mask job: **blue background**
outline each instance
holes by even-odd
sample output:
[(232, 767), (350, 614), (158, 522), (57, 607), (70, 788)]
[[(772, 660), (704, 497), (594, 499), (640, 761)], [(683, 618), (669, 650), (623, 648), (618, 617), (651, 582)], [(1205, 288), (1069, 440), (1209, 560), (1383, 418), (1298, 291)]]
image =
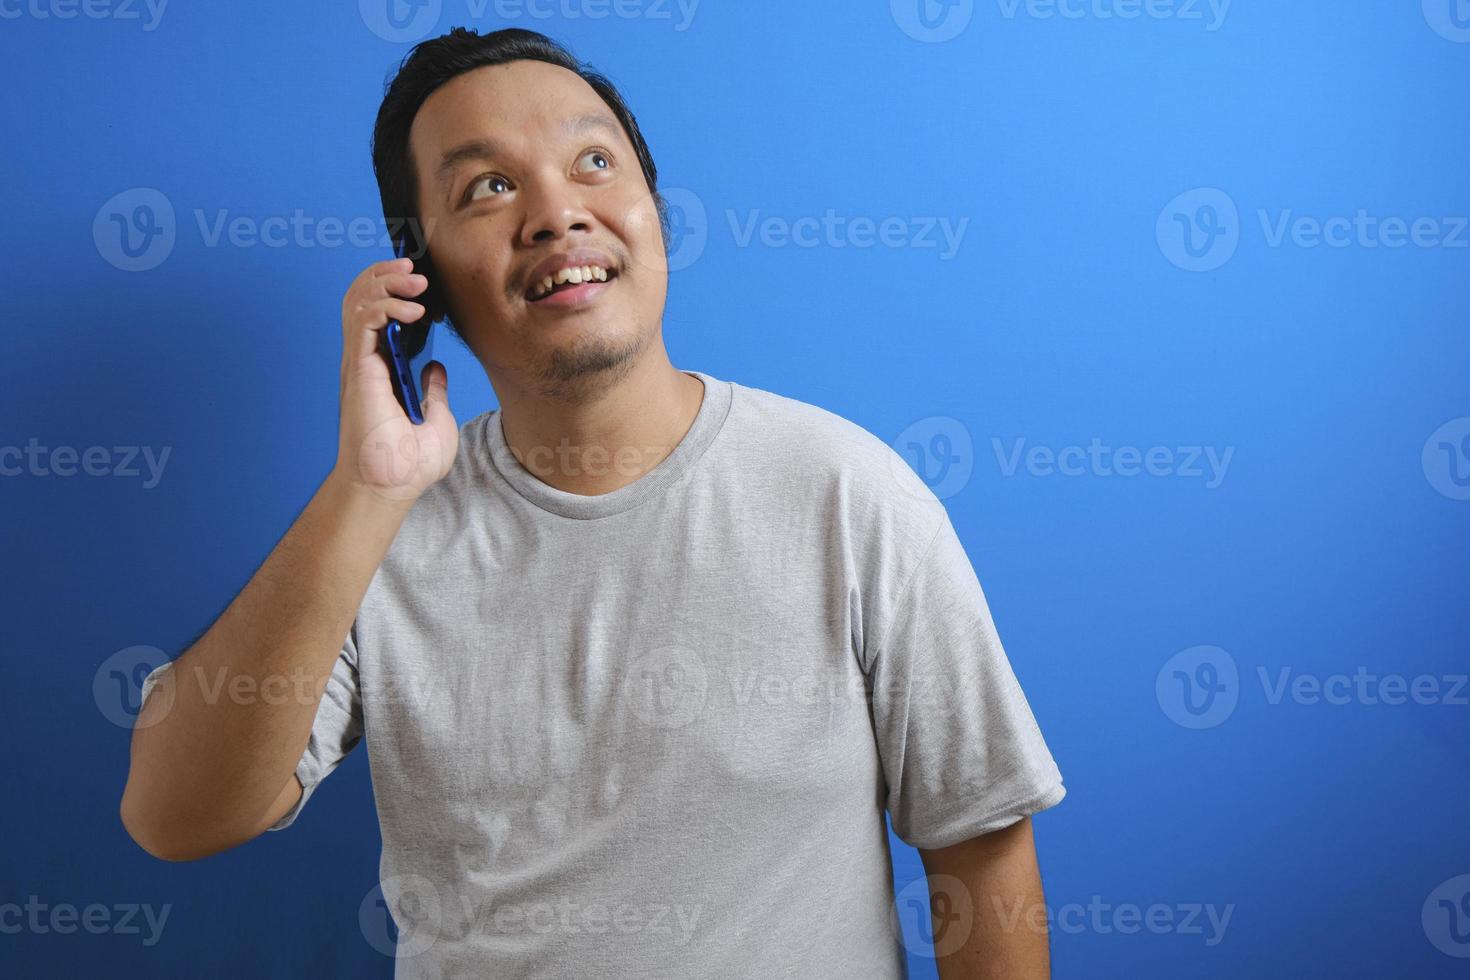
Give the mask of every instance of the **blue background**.
[[(550, 33), (618, 82), (638, 116), (669, 188), (683, 189), (684, 266), (673, 273), (664, 333), (674, 364), (819, 404), (908, 449), (927, 476), (970, 472), (943, 493), (1070, 795), (1035, 821), (1048, 906), (1231, 907), (1226, 931), (1119, 932), (1120, 919), (1071, 914), (1051, 931), (1056, 977), (1466, 976), (1470, 902), (1452, 914), (1430, 895), (1470, 871), (1470, 706), (1321, 701), (1271, 694), (1265, 675), (1434, 675), (1446, 694), (1470, 663), (1469, 506), (1454, 478), (1470, 470), (1469, 247), (1452, 247), (1271, 244), (1280, 216), (1435, 218), (1446, 237), (1470, 210), (1470, 52), (1447, 4), (1236, 1), (1225, 16), (1106, 18), (1112, 0), (1074, 4), (1076, 19), (995, 0), (927, 12), (968, 21), (950, 40), (925, 39), (913, 3), (704, 2), (683, 31), (676, 7), (643, 2), (641, 16), (471, 17), (466, 0), (446, 0), (428, 28), (524, 26)], [(21, 474), (2, 476), (6, 695), (0, 902), (172, 904), (160, 942), (129, 934), (0, 933), (0, 970), (10, 975), (392, 975), (357, 916), (376, 883), (378, 840), (365, 753), (355, 752), (289, 830), (196, 864), (158, 863), (129, 841), (116, 815), (127, 763), (126, 695), (107, 695), (121, 652), (141, 644), (174, 657), (220, 613), (303, 506), (335, 458), (341, 293), (360, 267), (391, 255), (383, 245), (209, 245), (196, 217), (381, 219), (367, 144), (384, 77), (410, 46), (377, 36), (355, 3), (170, 3), (160, 20), (43, 16), (7, 0), (0, 26), (5, 142), (0, 164), (8, 220), (2, 445), (172, 447), (162, 479)], [(1224, 480), (1005, 466), (1016, 439), (1027, 448), (1104, 445), (1232, 450)], [(176, 211), (174, 247), (150, 270), (119, 269), (108, 202), (136, 188), (156, 189)], [(820, 218), (830, 209), (846, 220), (904, 218), (903, 242), (862, 247), (854, 234), (810, 247), (737, 234), (749, 220)], [(494, 406), (489, 382), (465, 348), (439, 337), (460, 422)], [(1237, 679), (1186, 692), (1169, 661), (1199, 646)], [(967, 224), (955, 255), (917, 234), (924, 218)], [(894, 841), (898, 888), (922, 873), (916, 853)], [(1218, 262), (1197, 272), (1174, 228)], [(915, 976), (934, 973), (910, 927)]]

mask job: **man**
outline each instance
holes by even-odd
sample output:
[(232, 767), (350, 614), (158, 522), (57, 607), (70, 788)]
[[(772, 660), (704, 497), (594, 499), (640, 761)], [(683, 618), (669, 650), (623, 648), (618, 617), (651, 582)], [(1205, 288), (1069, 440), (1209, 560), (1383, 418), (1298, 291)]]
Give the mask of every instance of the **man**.
[[(883, 808), (898, 835), (921, 850), (934, 899), (942, 977), (1047, 975), (1046, 931), (1029, 928), (1042, 898), (1029, 816), (1063, 798), (1061, 779), (999, 643), (980, 587), (941, 503), (886, 444), (850, 422), (799, 401), (670, 365), (661, 334), (668, 270), (656, 172), (636, 123), (613, 88), (540, 34), (510, 29), (484, 36), (461, 30), (418, 46), (398, 71), (379, 114), (373, 153), (387, 216), (406, 216), (396, 260), (368, 267), (346, 292), (339, 456), (331, 475), (247, 586), (197, 644), (147, 679), (121, 815), (147, 851), (170, 861), (199, 858), (291, 824), (312, 792), (366, 734), (382, 838), (382, 892), (400, 927), (397, 976), (903, 976)], [(446, 318), (486, 369), (502, 406), (459, 427), (450, 413), (443, 365), (427, 368), (425, 424), (411, 425), (396, 402), (375, 340), (388, 321)]]

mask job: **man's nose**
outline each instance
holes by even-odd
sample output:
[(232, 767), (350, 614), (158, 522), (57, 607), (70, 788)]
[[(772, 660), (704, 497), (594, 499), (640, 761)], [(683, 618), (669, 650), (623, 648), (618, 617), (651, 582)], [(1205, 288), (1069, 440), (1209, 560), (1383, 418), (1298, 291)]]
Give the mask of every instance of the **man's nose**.
[(523, 242), (529, 245), (557, 239), (573, 231), (590, 231), (594, 220), (582, 200), (583, 189), (564, 181), (557, 183), (538, 181), (522, 197), (527, 209), (523, 226)]

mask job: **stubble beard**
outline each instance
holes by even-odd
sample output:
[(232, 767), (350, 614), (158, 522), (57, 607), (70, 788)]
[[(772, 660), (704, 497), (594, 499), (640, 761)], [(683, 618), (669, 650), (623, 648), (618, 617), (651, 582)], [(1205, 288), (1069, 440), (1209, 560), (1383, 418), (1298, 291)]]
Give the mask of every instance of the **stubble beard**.
[(548, 352), (537, 369), (535, 386), (542, 397), (566, 403), (584, 402), (618, 384), (632, 372), (649, 339), (645, 331), (635, 330), (632, 335), (609, 338), (598, 336), (581, 337), (564, 346), (555, 348)]

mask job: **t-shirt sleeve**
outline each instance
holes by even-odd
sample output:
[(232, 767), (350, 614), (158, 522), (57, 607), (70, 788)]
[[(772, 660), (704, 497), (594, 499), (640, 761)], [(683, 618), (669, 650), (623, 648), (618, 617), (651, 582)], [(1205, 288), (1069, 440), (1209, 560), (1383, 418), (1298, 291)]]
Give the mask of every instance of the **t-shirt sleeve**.
[(1065, 794), (1061, 776), (999, 640), (983, 591), (947, 514), (940, 508), (939, 526), (893, 606), (892, 619), (866, 663), (871, 693), (875, 733), (886, 782), (886, 804), (895, 834), (911, 846), (926, 849), (945, 847), (999, 829), (1059, 802)]
[[(282, 830), (294, 821), (320, 782), (334, 771), (362, 738), (363, 721), (357, 662), (356, 629), (355, 624), (339, 652), (321, 699), (306, 748), (294, 772), (304, 789), (297, 803), (267, 830)], [(170, 661), (150, 672), (143, 682), (140, 703), (144, 702), (165, 671), (174, 666)]]

